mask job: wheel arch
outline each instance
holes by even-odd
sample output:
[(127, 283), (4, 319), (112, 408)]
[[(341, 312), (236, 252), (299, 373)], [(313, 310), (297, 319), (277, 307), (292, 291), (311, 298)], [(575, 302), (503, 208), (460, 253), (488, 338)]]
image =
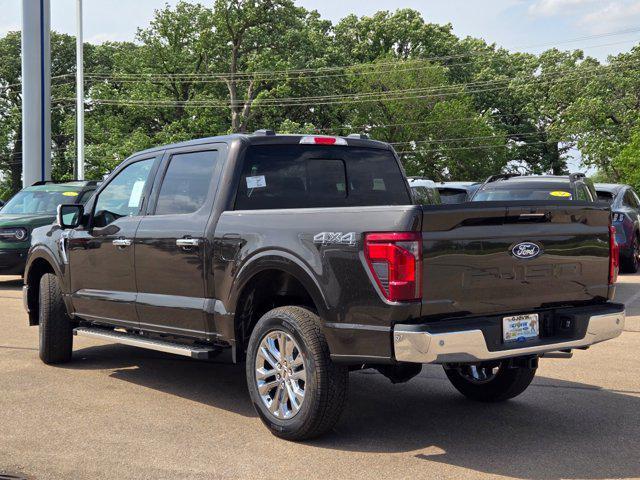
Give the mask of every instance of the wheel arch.
[(64, 277), (53, 257), (46, 249), (41, 248), (31, 252), (25, 269), (24, 278), (24, 283), (25, 289), (24, 294), (24, 302), (29, 318), (29, 325), (33, 326), (38, 325), (39, 321), (38, 317), (40, 280), (45, 273), (54, 273), (64, 285)]
[(318, 314), (322, 321), (328, 309), (326, 301), (313, 270), (299, 258), (287, 252), (270, 250), (263, 252), (245, 263), (238, 273), (228, 301), (234, 312), (234, 334), (237, 360), (243, 359), (249, 336), (261, 316), (268, 311), (279, 306), (294, 305), (306, 307)]

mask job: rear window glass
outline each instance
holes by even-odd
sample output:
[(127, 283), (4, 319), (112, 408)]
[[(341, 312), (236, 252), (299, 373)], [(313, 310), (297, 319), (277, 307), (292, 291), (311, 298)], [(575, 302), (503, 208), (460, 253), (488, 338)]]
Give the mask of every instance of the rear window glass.
[(422, 205), (436, 205), (442, 203), (437, 189), (428, 187), (420, 186), (412, 186), (411, 188), (415, 200), (417, 204)]
[(453, 189), (447, 188), (439, 189), (441, 200), (443, 204), (453, 204), (462, 203), (466, 202), (467, 198), (467, 194), (466, 190)]
[(264, 145), (250, 147), (246, 154), (236, 200), (236, 209), (273, 209), (381, 205), (406, 205), (412, 203), (401, 171), (392, 153), (384, 150), (348, 147), (328, 147), (304, 145)]
[(477, 192), (472, 201), (508, 201), (531, 200), (573, 200), (575, 199), (570, 189), (558, 187), (546, 188), (519, 188), (509, 189), (504, 187), (497, 189), (486, 189)]
[(603, 191), (597, 191), (598, 200), (606, 202), (610, 204), (613, 203), (614, 196), (611, 192)]

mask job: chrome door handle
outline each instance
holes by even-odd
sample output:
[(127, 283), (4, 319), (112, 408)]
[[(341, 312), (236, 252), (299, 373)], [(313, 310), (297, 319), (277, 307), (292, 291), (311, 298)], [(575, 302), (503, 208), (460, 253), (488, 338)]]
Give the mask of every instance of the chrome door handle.
[(176, 240), (176, 245), (180, 247), (194, 247), (199, 246), (200, 242), (200, 239), (194, 238), (181, 238)]
[(131, 239), (120, 238), (118, 239), (114, 239), (112, 242), (113, 245), (119, 247), (125, 247), (130, 246), (132, 242)]

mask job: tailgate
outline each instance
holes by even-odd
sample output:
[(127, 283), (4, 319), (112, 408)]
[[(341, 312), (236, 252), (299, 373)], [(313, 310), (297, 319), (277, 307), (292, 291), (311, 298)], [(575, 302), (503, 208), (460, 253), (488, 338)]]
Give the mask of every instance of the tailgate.
[(511, 312), (524, 312), (541, 307), (572, 304), (600, 299), (606, 300), (608, 294), (609, 232), (610, 212), (606, 206), (575, 202), (561, 204), (545, 201), (531, 202), (471, 202), (466, 204), (423, 207), (423, 295), (422, 316), (450, 314), (464, 316)]

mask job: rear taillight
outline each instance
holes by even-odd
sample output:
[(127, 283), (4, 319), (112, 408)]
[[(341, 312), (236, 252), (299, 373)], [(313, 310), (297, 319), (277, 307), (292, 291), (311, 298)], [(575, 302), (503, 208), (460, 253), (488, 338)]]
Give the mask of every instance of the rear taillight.
[(609, 229), (610, 234), (609, 239), (609, 284), (611, 285), (616, 283), (618, 275), (619, 269), (619, 247), (616, 240), (616, 229), (614, 226), (610, 226)]
[(412, 301), (421, 299), (421, 282), (422, 274), (421, 261), (422, 241), (421, 232), (390, 232), (388, 233), (370, 233), (365, 235), (365, 255), (369, 269), (378, 286), (387, 300), (395, 302)]
[(302, 137), (299, 143), (302, 144), (330, 145), (337, 145), (344, 146), (348, 145), (347, 141), (343, 138), (338, 137), (318, 136), (306, 136)]
[(625, 216), (623, 213), (619, 213), (615, 212), (613, 213), (612, 214), (612, 221), (615, 222), (623, 222), (625, 218)]

